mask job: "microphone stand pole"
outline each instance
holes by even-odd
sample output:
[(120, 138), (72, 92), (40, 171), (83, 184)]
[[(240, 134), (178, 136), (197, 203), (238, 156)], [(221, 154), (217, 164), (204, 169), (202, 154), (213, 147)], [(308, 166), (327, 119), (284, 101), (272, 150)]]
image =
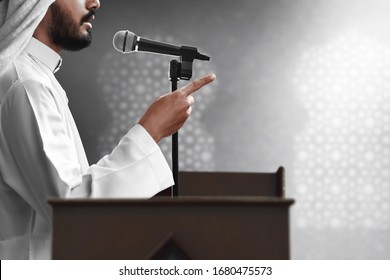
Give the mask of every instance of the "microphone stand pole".
[[(177, 132), (172, 135), (172, 168), (175, 185), (172, 186), (171, 191), (171, 197), (177, 197), (178, 195), (179, 181), (179, 162), (178, 153), (179, 155), (178, 148), (178, 132)], [(174, 60), (173, 59), (170, 63), (170, 76), (171, 88), (172, 92), (177, 90), (178, 80), (179, 82), (180, 76), (180, 71), (181, 65), (178, 61)]]

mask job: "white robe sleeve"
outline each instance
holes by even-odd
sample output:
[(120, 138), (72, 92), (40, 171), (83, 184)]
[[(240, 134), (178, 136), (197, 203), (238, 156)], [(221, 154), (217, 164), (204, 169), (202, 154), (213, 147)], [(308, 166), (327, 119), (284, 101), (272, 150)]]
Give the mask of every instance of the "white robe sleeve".
[(110, 155), (106, 156), (99, 161), (96, 165), (92, 165), (88, 170), (91, 175), (92, 189), (91, 197), (119, 197), (148, 198), (174, 184), (171, 171), (160, 149), (156, 143), (141, 125), (135, 125), (120, 142)]
[(4, 176), (6, 181), (44, 218), (50, 220), (50, 208), (46, 202), (48, 197), (106, 197), (148, 198), (173, 184), (172, 173), (158, 146), (142, 126), (137, 125), (126, 134), (111, 154), (103, 158), (96, 164), (89, 167), (87, 174), (83, 174), (78, 157), (78, 152), (60, 109), (56, 103), (49, 87), (35, 81), (28, 81), (14, 85), (1, 110), (1, 123), (12, 166)]

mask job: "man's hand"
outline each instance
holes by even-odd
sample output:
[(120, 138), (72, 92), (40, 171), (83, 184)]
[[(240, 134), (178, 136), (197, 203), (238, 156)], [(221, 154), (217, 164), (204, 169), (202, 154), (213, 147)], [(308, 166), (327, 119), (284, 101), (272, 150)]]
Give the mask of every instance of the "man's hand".
[(157, 143), (163, 138), (171, 135), (180, 129), (184, 124), (191, 112), (194, 101), (192, 94), (199, 89), (215, 80), (215, 74), (210, 74), (199, 79), (192, 81), (185, 86), (173, 92), (158, 97), (150, 106), (142, 117), (139, 122), (148, 132)]

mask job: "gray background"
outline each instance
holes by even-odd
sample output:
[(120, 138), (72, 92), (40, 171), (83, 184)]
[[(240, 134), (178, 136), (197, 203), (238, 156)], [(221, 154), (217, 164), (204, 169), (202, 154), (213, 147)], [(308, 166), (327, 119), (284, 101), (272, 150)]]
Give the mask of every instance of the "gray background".
[[(142, 36), (178, 44), (198, 46), (200, 51), (212, 56), (210, 63), (196, 62), (194, 76), (215, 72), (219, 80), (210, 87), (197, 93), (194, 113), (181, 133), (181, 169), (188, 170), (274, 172), (280, 165), (287, 169), (287, 196), (297, 199), (291, 213), (292, 258), (297, 259), (388, 259), (390, 255), (389, 179), (390, 173), (390, 4), (385, 1), (341, 0), (283, 0), (181, 0), (103, 1), (94, 24), (94, 39), (92, 47), (77, 53), (63, 52), (64, 64), (57, 76), (70, 97), (70, 106), (78, 125), (91, 165), (110, 151), (131, 126), (135, 124), (145, 109), (158, 95), (168, 92), (170, 87), (167, 77), (169, 57), (140, 54), (123, 55), (114, 51), (111, 41), (116, 31), (128, 29)], [(160, 144), (167, 158), (170, 152), (168, 138)]]

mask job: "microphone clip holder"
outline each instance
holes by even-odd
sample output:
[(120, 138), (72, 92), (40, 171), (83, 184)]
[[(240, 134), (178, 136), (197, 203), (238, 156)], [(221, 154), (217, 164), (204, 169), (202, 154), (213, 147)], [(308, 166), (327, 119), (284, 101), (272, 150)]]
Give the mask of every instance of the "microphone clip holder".
[(173, 65), (172, 67), (172, 62), (171, 60), (170, 79), (174, 78), (185, 80), (190, 80), (192, 76), (193, 62), (196, 59), (209, 61), (210, 57), (207, 56), (199, 53), (195, 47), (185, 46), (181, 46), (180, 49), (180, 62), (175, 63), (174, 67)]

